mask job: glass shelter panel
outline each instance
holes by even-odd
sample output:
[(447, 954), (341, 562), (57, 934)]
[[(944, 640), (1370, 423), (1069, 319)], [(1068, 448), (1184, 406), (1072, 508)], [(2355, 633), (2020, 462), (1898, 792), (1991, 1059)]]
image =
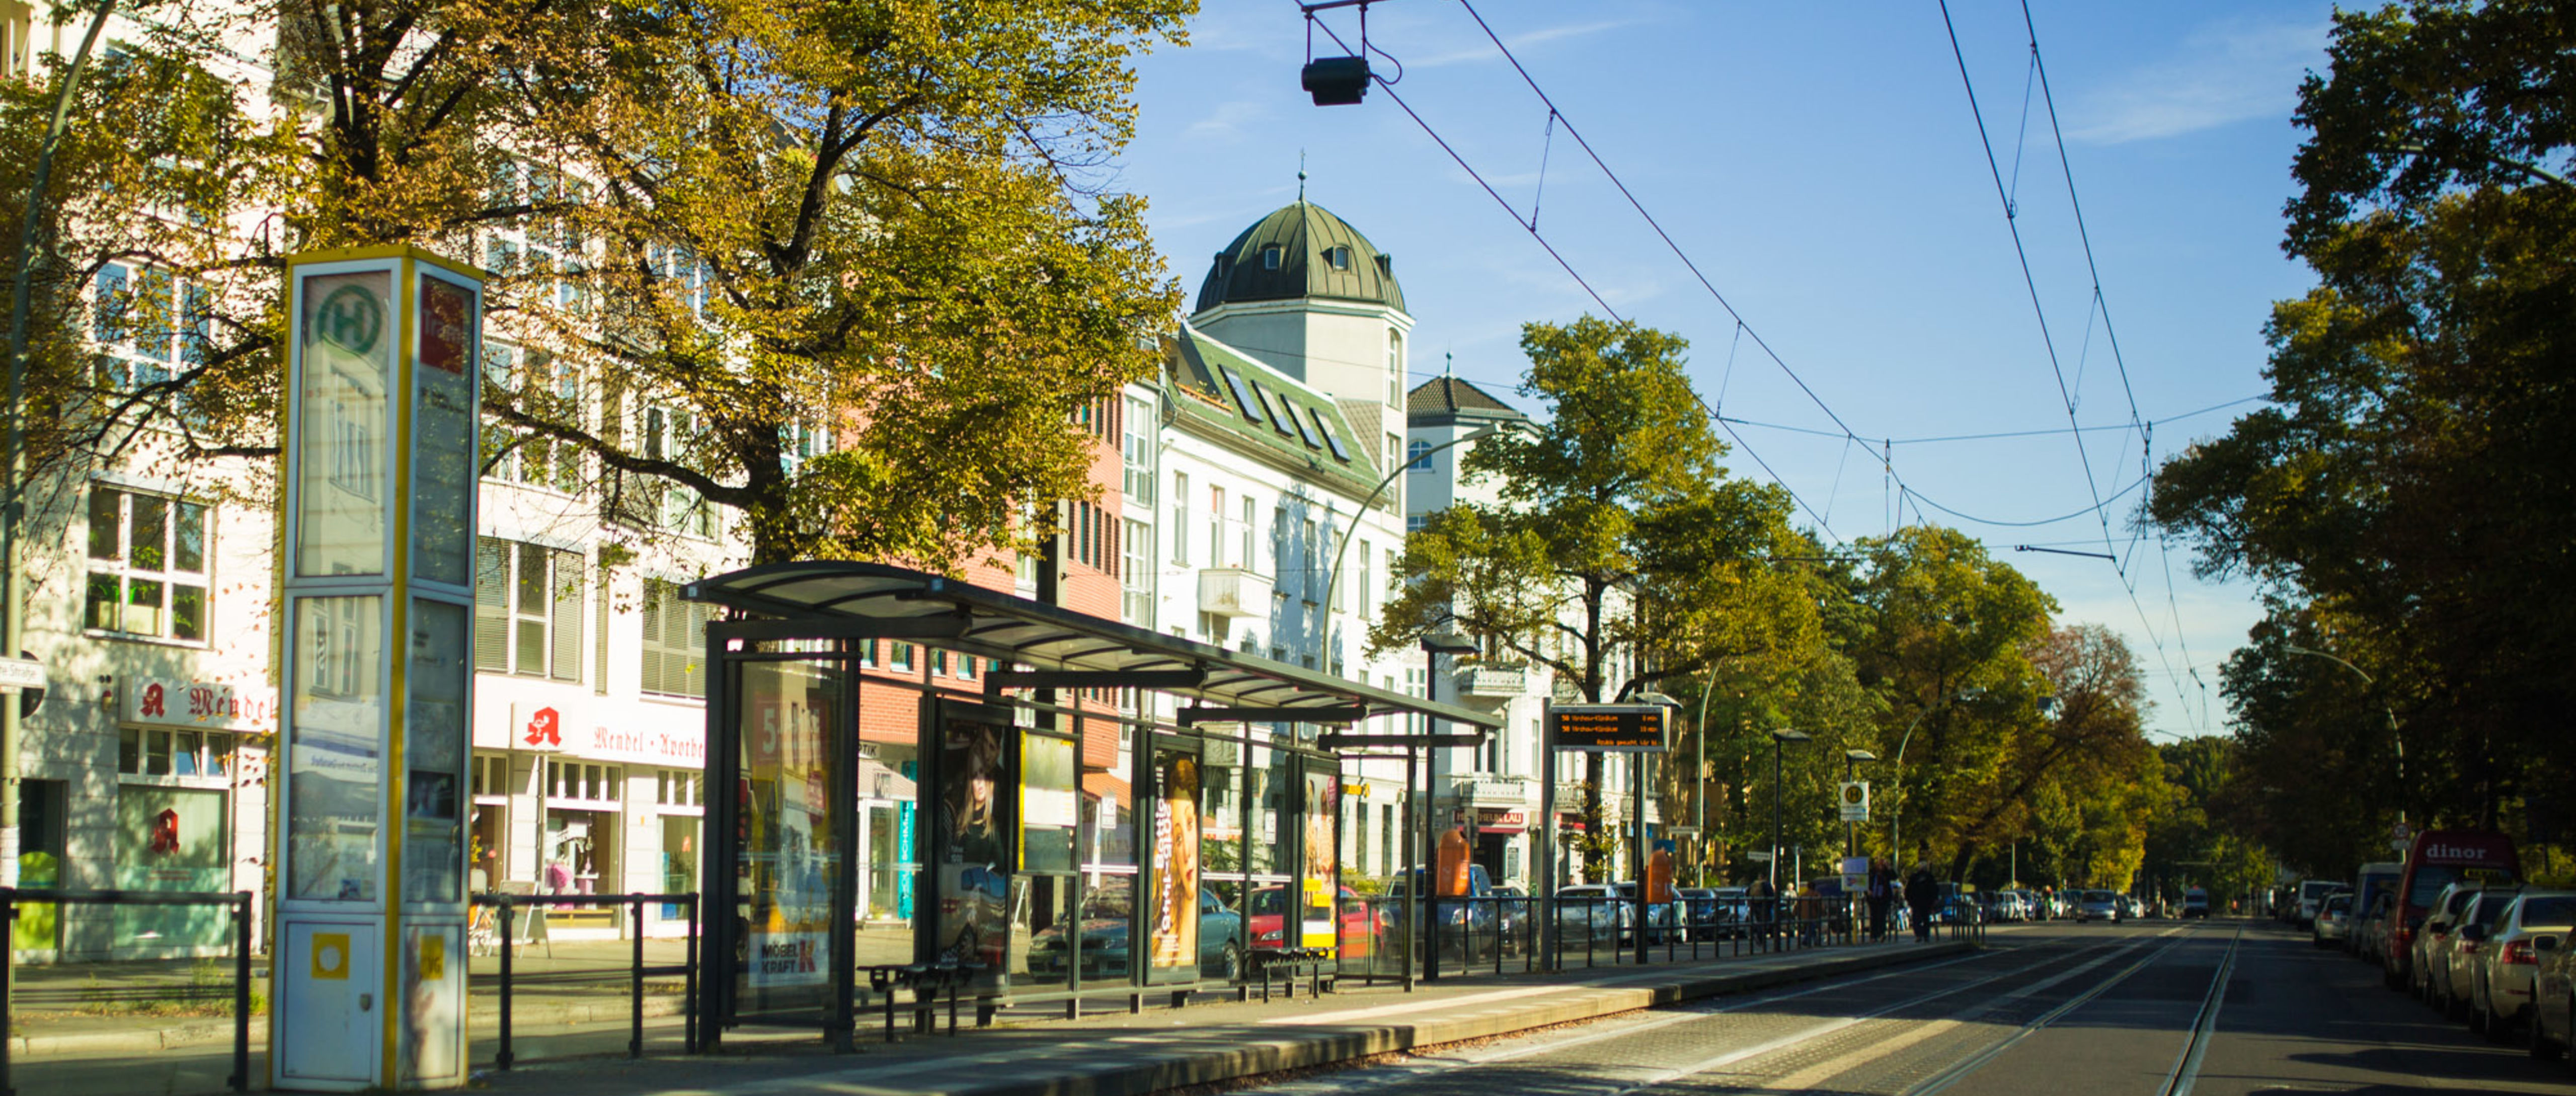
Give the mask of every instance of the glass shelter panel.
[(389, 455), (388, 396), (396, 333), (389, 270), (303, 276), (304, 330), (298, 333), (300, 355), (296, 498), (297, 572), (302, 576), (384, 574)]
[[(833, 881), (843, 869), (829, 792), (835, 766), (847, 751), (836, 748), (847, 696), (846, 671), (833, 662), (778, 661), (740, 663), (737, 713), (741, 723), (741, 772), (736, 925), (744, 933), (743, 962), (735, 989), (740, 1012), (812, 1008), (827, 1001), (833, 965), (847, 958), (834, 955), (830, 913)], [(836, 812), (844, 825), (851, 811)]]
[(377, 899), (377, 836), (382, 765), (380, 745), (388, 714), (382, 669), (384, 658), (384, 597), (370, 595), (299, 598), (293, 602), (295, 644), (288, 767), (289, 793), (287, 898), (371, 902)]
[(402, 899), (406, 905), (437, 904), (454, 905), (464, 902), (463, 784), (468, 750), (470, 613), (464, 605), (414, 598), (409, 613), (403, 767), (405, 775), (405, 840), (402, 864)]

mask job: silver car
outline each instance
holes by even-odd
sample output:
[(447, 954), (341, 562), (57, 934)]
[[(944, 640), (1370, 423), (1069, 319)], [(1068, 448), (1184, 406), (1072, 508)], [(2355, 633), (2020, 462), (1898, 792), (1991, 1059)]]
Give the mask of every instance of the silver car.
[(2317, 911), (2313, 922), (2312, 943), (2316, 948), (2326, 948), (2332, 943), (2346, 939), (2350, 931), (2351, 913), (2351, 899), (2349, 894), (2337, 894), (2327, 898)]
[(2531, 890), (2522, 891), (2504, 910), (2496, 928), (2490, 932), (2472, 972), (2471, 1027), (2498, 1042), (2507, 1041), (2530, 1016), (2537, 956), (2534, 938), (2546, 935), (2563, 941), (2576, 924), (2576, 891)]

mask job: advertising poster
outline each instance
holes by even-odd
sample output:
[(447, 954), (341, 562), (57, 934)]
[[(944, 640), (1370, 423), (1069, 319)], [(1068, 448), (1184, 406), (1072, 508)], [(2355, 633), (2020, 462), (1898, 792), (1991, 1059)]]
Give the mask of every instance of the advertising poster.
[(1052, 873), (1071, 872), (1074, 868), (1074, 843), (1079, 821), (1079, 801), (1076, 786), (1076, 744), (1073, 740), (1025, 733), (1021, 737), (1021, 773), (1024, 835), (1022, 868), (1027, 871)]
[(473, 496), (478, 481), (476, 411), (480, 371), (472, 366), (478, 355), (475, 289), (424, 272), (418, 279), (417, 314), (419, 326), (414, 374), (411, 501), (412, 568), (417, 578), (463, 586), (471, 582)]
[(1156, 792), (1151, 849), (1151, 904), (1149, 912), (1149, 966), (1158, 970), (1187, 969), (1195, 973), (1198, 967), (1198, 904), (1200, 805), (1200, 760), (1194, 755), (1158, 748), (1155, 760)]
[(1337, 871), (1337, 821), (1340, 811), (1338, 774), (1326, 772), (1308, 772), (1305, 777), (1302, 850), (1303, 946), (1330, 948), (1336, 943), (1333, 916)]
[[(741, 672), (743, 712), (757, 714), (743, 741), (744, 772), (750, 792), (744, 805), (742, 860), (748, 916), (746, 982), (757, 991), (823, 986), (828, 983), (831, 877), (839, 868), (833, 822), (819, 789), (824, 786), (827, 740), (840, 697), (835, 681), (810, 666), (792, 663), (747, 664)], [(791, 993), (775, 1003), (806, 1000)]]
[(932, 941), (935, 956), (985, 964), (996, 977), (1001, 972), (1007, 941), (1007, 890), (1014, 859), (1010, 844), (1012, 794), (1006, 766), (1006, 745), (1015, 730), (1002, 724), (942, 711), (939, 733), (938, 781), (940, 785), (933, 846), (941, 901)]
[(289, 797), (287, 898), (370, 902), (376, 898), (376, 835), (382, 813), (379, 802), (382, 759), (378, 741), (387, 716), (378, 660), (383, 654), (381, 596), (302, 597), (294, 603), (296, 656), (288, 762)]

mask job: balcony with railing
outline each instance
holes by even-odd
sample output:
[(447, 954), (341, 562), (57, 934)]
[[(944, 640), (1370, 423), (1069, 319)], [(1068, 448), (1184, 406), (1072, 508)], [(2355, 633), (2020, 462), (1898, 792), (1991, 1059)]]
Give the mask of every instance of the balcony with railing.
[(1467, 699), (1506, 700), (1526, 695), (1529, 674), (1523, 665), (1495, 663), (1461, 668), (1455, 676), (1459, 697)]
[(1268, 617), (1272, 607), (1272, 583), (1268, 578), (1248, 569), (1234, 568), (1210, 568), (1199, 571), (1198, 607), (1200, 612), (1223, 617)]

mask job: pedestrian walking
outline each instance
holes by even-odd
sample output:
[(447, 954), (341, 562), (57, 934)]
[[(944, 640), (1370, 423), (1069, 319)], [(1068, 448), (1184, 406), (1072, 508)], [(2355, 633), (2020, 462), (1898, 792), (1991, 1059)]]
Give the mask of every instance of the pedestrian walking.
[(1933, 910), (1938, 898), (1938, 886), (1927, 863), (1919, 861), (1905, 882), (1904, 891), (1917, 942), (1929, 942)]
[(1777, 905), (1775, 893), (1767, 878), (1756, 876), (1746, 890), (1756, 924), (1755, 937), (1759, 946), (1766, 950), (1771, 946), (1777, 927)]
[(1869, 937), (1873, 942), (1885, 940), (1888, 929), (1889, 909), (1892, 902), (1895, 885), (1894, 871), (1891, 863), (1885, 858), (1874, 858), (1871, 862), (1865, 895), (1870, 919)]

